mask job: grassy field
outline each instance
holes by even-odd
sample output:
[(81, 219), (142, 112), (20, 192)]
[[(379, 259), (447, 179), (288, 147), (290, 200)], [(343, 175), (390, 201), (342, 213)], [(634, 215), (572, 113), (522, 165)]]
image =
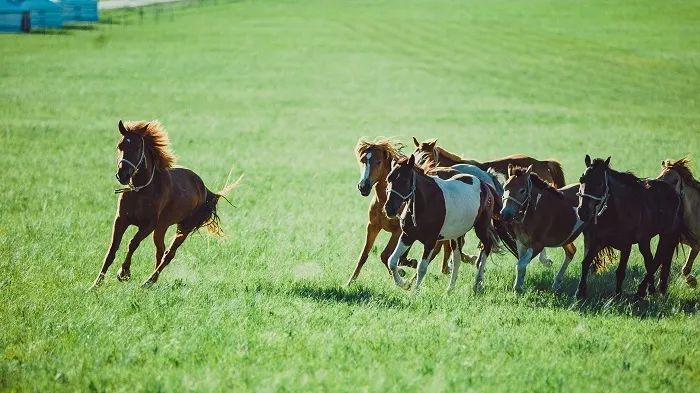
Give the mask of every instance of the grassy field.
[[(583, 171), (583, 155), (612, 156), (612, 167), (656, 177), (662, 160), (690, 153), (700, 160), (700, 5), (697, 1), (573, 2), (440, 1), (281, 1), (189, 4), (104, 13), (95, 29), (72, 28), (60, 34), (2, 35), (0, 44), (0, 391), (514, 391), (698, 391), (700, 387), (700, 294), (678, 278), (684, 251), (675, 259), (669, 297), (612, 301), (614, 274), (611, 270), (590, 279), (590, 300), (580, 305), (573, 299), (582, 253), (576, 255), (559, 296), (548, 291), (556, 268), (532, 262), (522, 297), (511, 292), (515, 260), (507, 254), (490, 259), (483, 294), (472, 294), (473, 267), (464, 267), (453, 296), (443, 295), (448, 281), (433, 264), (419, 297), (396, 288), (384, 272), (376, 249), (355, 286), (343, 288), (361, 250), (368, 200), (357, 193), (358, 168), (351, 150), (359, 136), (393, 135), (401, 139), (438, 137), (441, 146), (481, 160), (518, 152), (561, 160), (570, 183)], [(231, 198), (236, 207), (220, 205), (225, 238), (192, 235), (152, 290), (137, 287), (152, 270), (154, 248), (147, 240), (135, 254), (132, 281), (120, 284), (115, 278), (131, 229), (104, 286), (87, 294), (107, 247), (115, 206), (114, 181), (117, 120), (157, 119), (167, 127), (180, 164), (195, 169), (212, 189), (221, 187), (230, 169), (246, 178)], [(643, 263), (634, 249), (625, 287), (631, 293), (643, 272)], [(564, 253), (552, 250), (557, 266)], [(477, 244), (470, 234), (467, 252)]]

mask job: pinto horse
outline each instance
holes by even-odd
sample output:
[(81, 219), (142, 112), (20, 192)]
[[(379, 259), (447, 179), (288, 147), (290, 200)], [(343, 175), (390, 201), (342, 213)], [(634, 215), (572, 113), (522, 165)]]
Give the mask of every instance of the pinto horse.
[(561, 281), (569, 264), (577, 251), (573, 242), (583, 230), (583, 221), (579, 220), (576, 212), (579, 184), (574, 184), (558, 189), (554, 188), (532, 172), (532, 165), (525, 169), (509, 165), (508, 170), (509, 177), (504, 186), (503, 207), (500, 213), (500, 218), (510, 224), (515, 234), (518, 251), (517, 274), (513, 289), (517, 292), (523, 292), (526, 268), (530, 261), (546, 247), (564, 247), (565, 258), (554, 280), (552, 288), (558, 292), (561, 288)]
[[(500, 210), (500, 203), (494, 190), (474, 176), (468, 175), (458, 175), (446, 180), (426, 174), (425, 168), (415, 166), (415, 156), (412, 155), (395, 163), (387, 179), (389, 195), (384, 206), (384, 211), (388, 217), (397, 217), (402, 206), (406, 205), (400, 217), (401, 237), (389, 260), (389, 267), (395, 282), (400, 288), (409, 289), (415, 279), (415, 292), (419, 289), (439, 240), (450, 241), (452, 252), (452, 270), (447, 292), (451, 292), (454, 288), (461, 261), (461, 251), (464, 235), (473, 228), (483, 245), (477, 264), (477, 270), (474, 291), (483, 288), (483, 276), (486, 259), (500, 239), (492, 223), (494, 212)], [(407, 283), (399, 275), (397, 266), (400, 257), (417, 240), (424, 245), (423, 255), (412, 281)]]
[[(212, 192), (204, 184), (201, 178), (189, 169), (174, 166), (175, 157), (168, 148), (168, 138), (165, 130), (158, 121), (144, 122), (119, 122), (118, 127), (121, 137), (117, 145), (118, 157), (116, 179), (126, 187), (116, 191), (119, 195), (117, 203), (117, 211), (113, 226), (111, 244), (103, 262), (102, 267), (91, 289), (95, 288), (101, 284), (110, 266), (113, 262), (124, 233), (128, 226), (133, 225), (139, 229), (129, 243), (127, 255), (116, 277), (122, 282), (131, 278), (130, 268), (132, 255), (142, 241), (152, 233), (155, 246), (155, 270), (142, 286), (148, 287), (154, 284), (163, 270), (173, 259), (177, 250), (191, 233), (202, 227), (207, 228), (212, 234), (222, 234), (217, 213), (217, 204), (237, 183), (225, 186), (219, 193)], [(169, 226), (177, 224), (177, 231), (172, 242), (166, 251), (164, 237)]]
[[(508, 165), (512, 165), (525, 168), (531, 165), (533, 166), (532, 172), (538, 175), (541, 179), (550, 183), (556, 188), (564, 187), (566, 185), (563, 171), (560, 163), (554, 159), (542, 161), (523, 155), (513, 155), (489, 161), (481, 162), (469, 159), (465, 159), (456, 154), (452, 153), (437, 145), (437, 139), (430, 139), (421, 143), (413, 136), (413, 141), (416, 148), (414, 152), (418, 164), (421, 165), (430, 160), (434, 162), (439, 166), (451, 166), (459, 164), (468, 164), (473, 165), (485, 171), (490, 168), (504, 176), (508, 175)], [(546, 251), (543, 249), (539, 256), (540, 261), (549, 266), (552, 262), (547, 256)]]
[(683, 231), (682, 242), (690, 247), (691, 250), (682, 269), (682, 273), (690, 286), (697, 286), (697, 280), (692, 273), (693, 264), (700, 250), (700, 183), (693, 175), (691, 168), (691, 163), (689, 157), (684, 157), (675, 161), (669, 160), (662, 161), (661, 174), (656, 178), (673, 186), (682, 198), (683, 212)]
[[(680, 197), (673, 187), (663, 181), (640, 179), (631, 173), (614, 171), (609, 165), (610, 158), (592, 160), (587, 154), (585, 158), (586, 169), (580, 179), (579, 198), (577, 215), (587, 224), (583, 232), (585, 249), (577, 295), (579, 299), (587, 296), (587, 276), (593, 260), (601, 251), (609, 247), (615, 248), (621, 252), (620, 260), (616, 275), (616, 293), (620, 295), (630, 251), (633, 244), (637, 244), (645, 260), (646, 275), (638, 286), (637, 297), (644, 297), (649, 292), (654, 292), (654, 274), (661, 265), (661, 274), (658, 285), (660, 293), (665, 294), (667, 290), (670, 267), (673, 254), (680, 241), (682, 218), (682, 207)], [(656, 254), (652, 256), (650, 248), (650, 239), (659, 234), (659, 239)]]

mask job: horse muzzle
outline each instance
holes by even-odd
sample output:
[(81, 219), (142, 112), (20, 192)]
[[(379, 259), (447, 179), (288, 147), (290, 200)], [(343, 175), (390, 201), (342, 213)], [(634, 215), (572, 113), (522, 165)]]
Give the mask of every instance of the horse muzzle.
[(117, 174), (116, 172), (115, 177), (119, 183), (123, 185), (127, 185), (131, 179), (132, 175), (130, 168), (125, 168), (123, 167), (118, 169)]
[(368, 181), (362, 181), (357, 184), (358, 191), (359, 190), (361, 194), (361, 195), (367, 197), (370, 193), (372, 188), (370, 182)]

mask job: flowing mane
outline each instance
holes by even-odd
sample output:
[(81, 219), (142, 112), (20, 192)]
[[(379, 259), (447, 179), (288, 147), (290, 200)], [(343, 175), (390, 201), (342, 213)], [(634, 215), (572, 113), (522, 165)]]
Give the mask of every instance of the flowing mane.
[[(531, 171), (530, 177), (534, 184), (540, 188), (553, 194), (561, 199), (565, 198), (564, 194), (559, 190), (553, 186), (548, 182), (543, 180), (535, 173)], [(515, 167), (512, 171), (513, 175), (518, 176), (525, 174), (526, 169), (521, 167)]]
[(402, 143), (397, 141), (392, 138), (382, 137), (376, 137), (373, 141), (363, 138), (359, 139), (355, 147), (355, 154), (358, 160), (368, 149), (378, 149), (383, 151), (387, 154), (394, 160), (399, 160), (405, 157), (400, 151), (405, 147)]
[(663, 161), (663, 168), (667, 170), (672, 170), (676, 171), (685, 182), (700, 192), (700, 182), (695, 179), (691, 167), (691, 159), (687, 156), (675, 161), (667, 160)]
[(127, 131), (144, 137), (146, 144), (154, 152), (156, 160), (156, 165), (159, 169), (170, 168), (175, 164), (176, 158), (169, 148), (169, 139), (164, 127), (156, 120), (152, 121), (132, 121), (123, 123)]

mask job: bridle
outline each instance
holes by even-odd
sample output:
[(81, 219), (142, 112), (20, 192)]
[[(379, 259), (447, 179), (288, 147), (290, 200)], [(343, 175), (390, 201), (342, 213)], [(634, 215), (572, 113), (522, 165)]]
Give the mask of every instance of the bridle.
[(597, 224), (597, 219), (607, 210), (608, 206), (608, 201), (610, 196), (610, 192), (608, 178), (608, 172), (606, 169), (604, 172), (604, 186), (605, 186), (603, 194), (600, 197), (585, 193), (581, 193), (581, 187), (583, 184), (582, 182), (576, 195), (582, 198), (586, 197), (599, 202), (595, 205), (594, 224)]
[(398, 196), (404, 202), (408, 202), (412, 204), (411, 208), (412, 212), (411, 216), (414, 227), (418, 226), (417, 225), (416, 218), (415, 204), (416, 180), (416, 174), (415, 169), (411, 169), (412, 173), (412, 177), (410, 191), (408, 194), (403, 194), (395, 190), (392, 185), (390, 191), (389, 189), (389, 194), (394, 194)]
[[(136, 186), (133, 184), (133, 180), (136, 174), (139, 170), (142, 164), (147, 165), (147, 159), (145, 153), (145, 141), (143, 135), (141, 138), (142, 144), (140, 157), (138, 162), (136, 165), (127, 159), (123, 158), (119, 160), (117, 166), (123, 163), (125, 163), (132, 167), (134, 170), (129, 180), (127, 187), (115, 190), (115, 194), (118, 193), (132, 192), (137, 192), (151, 184), (154, 177), (155, 169), (155, 164), (153, 167), (151, 175), (147, 183), (140, 186)], [(115, 176), (118, 180), (118, 174), (115, 174)]]
[(509, 191), (507, 197), (505, 194), (502, 198), (504, 206), (508, 200), (512, 201), (520, 207), (515, 217), (520, 217), (520, 219), (515, 219), (514, 221), (519, 224), (523, 223), (528, 210), (530, 206), (532, 191), (532, 181), (530, 175), (528, 175), (526, 190), (526, 196), (524, 200), (519, 200), (511, 196)]

